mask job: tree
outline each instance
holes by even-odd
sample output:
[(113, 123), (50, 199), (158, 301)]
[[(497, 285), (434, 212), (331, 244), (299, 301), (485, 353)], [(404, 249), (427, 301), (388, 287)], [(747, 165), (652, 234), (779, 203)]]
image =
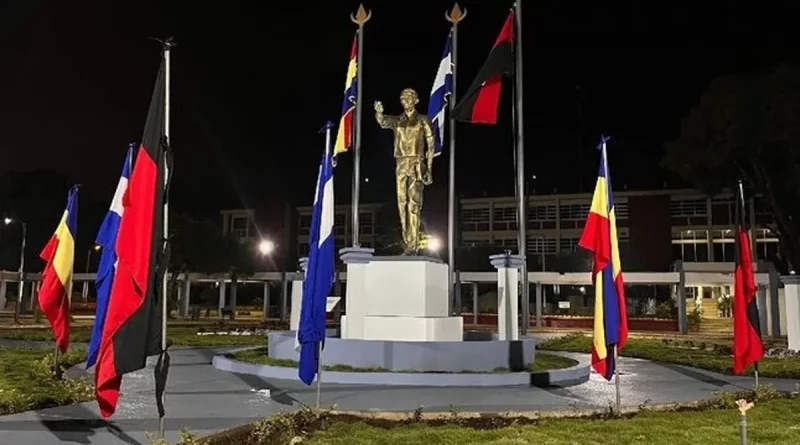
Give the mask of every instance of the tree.
[(777, 234), (787, 266), (800, 267), (800, 141), (800, 67), (784, 65), (753, 73), (738, 73), (716, 78), (701, 97), (700, 103), (682, 120), (680, 138), (667, 144), (663, 165), (678, 174), (699, 189), (711, 195), (732, 187), (741, 179), (757, 194), (763, 197), (773, 216), (773, 222), (767, 226)]
[[(240, 277), (252, 275), (255, 271), (255, 258), (247, 245), (228, 237), (224, 237), (219, 229), (213, 222), (206, 220), (197, 220), (188, 215), (178, 214), (170, 217), (171, 245), (170, 267), (171, 277), (169, 289), (170, 303), (173, 307), (177, 306), (177, 279), (180, 274), (191, 273), (213, 274), (222, 272), (230, 274), (234, 283), (232, 288), (236, 289), (235, 281)], [(231, 301), (235, 304), (235, 290), (232, 290)]]

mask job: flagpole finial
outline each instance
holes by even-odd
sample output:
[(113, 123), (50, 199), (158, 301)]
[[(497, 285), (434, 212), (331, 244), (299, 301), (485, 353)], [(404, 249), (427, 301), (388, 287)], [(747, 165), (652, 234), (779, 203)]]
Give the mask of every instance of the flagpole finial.
[(328, 120), (324, 125), (319, 132), (320, 133), (322, 133), (328, 130), (328, 129), (332, 129), (334, 126), (334, 125), (332, 121)]
[(450, 22), (454, 25), (456, 25), (466, 17), (467, 13), (467, 9), (465, 8), (462, 10), (459, 4), (456, 2), (450, 12), (445, 12), (445, 16), (446, 20)]
[(162, 45), (162, 49), (166, 51), (166, 50), (170, 50), (178, 45), (174, 42), (174, 37), (170, 36), (165, 39), (162, 39), (154, 37), (150, 37), (150, 39), (158, 42)]
[(601, 135), (600, 141), (597, 147), (595, 147), (599, 150), (601, 150), (606, 146), (607, 142), (612, 138), (609, 136)]
[(360, 27), (364, 25), (368, 21), (370, 20), (372, 12), (365, 9), (363, 3), (361, 3), (355, 15), (351, 14), (351, 21), (356, 24)]

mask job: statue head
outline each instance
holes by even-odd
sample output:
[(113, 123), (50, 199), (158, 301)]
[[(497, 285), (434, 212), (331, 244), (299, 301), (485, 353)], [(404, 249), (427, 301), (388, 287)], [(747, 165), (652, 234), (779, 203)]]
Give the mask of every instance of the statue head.
[(418, 94), (414, 89), (410, 88), (406, 88), (401, 92), (400, 99), (401, 104), (406, 112), (414, 110), (419, 101)]

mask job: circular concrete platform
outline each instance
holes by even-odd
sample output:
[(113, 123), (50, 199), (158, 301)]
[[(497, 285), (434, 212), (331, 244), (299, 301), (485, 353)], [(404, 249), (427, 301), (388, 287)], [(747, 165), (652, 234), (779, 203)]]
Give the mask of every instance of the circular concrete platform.
[[(465, 341), (423, 342), (345, 339), (333, 337), (326, 338), (324, 351), (322, 355), (322, 365), (344, 365), (365, 369), (378, 369), (396, 372), (465, 373), (490, 373), (501, 369), (522, 372), (526, 376), (530, 374), (525, 371), (534, 360), (535, 354), (535, 341), (531, 338), (514, 341), (505, 341), (497, 340), (492, 336), (473, 333), (465, 333)], [(269, 356), (276, 359), (299, 360), (299, 353), (295, 348), (295, 332), (289, 331), (269, 332)]]
[[(523, 386), (554, 387), (566, 387), (584, 383), (589, 380), (590, 368), (588, 363), (583, 362), (570, 368), (533, 373), (527, 372), (467, 373), (384, 372), (356, 372), (322, 371), (322, 380), (327, 383), (359, 385), (450, 387), (500, 387)], [(297, 368), (260, 365), (241, 362), (224, 355), (216, 355), (211, 362), (216, 369), (241, 374), (256, 375), (260, 377), (284, 380), (298, 380)], [(243, 348), (238, 351), (258, 348)]]

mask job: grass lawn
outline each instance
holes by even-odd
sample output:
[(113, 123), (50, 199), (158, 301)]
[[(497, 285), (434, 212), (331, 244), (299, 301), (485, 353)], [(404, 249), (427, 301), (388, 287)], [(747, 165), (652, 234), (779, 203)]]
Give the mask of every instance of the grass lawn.
[[(230, 355), (232, 359), (248, 363), (282, 367), (297, 367), (298, 363), (293, 360), (271, 358), (267, 354), (267, 348), (256, 349), (238, 352)], [(529, 368), (529, 372), (541, 372), (547, 370), (567, 368), (578, 364), (578, 362), (572, 359), (551, 354), (541, 353), (537, 352), (535, 361)], [(323, 367), (324, 370), (331, 371), (354, 372), (390, 372), (389, 370), (381, 368), (357, 368), (346, 365), (329, 365)], [(494, 371), (495, 373), (508, 372), (508, 370), (503, 368), (499, 368)], [(400, 371), (403, 372), (423, 372), (421, 371)], [(431, 371), (434, 373), (441, 373), (436, 371)], [(462, 371), (468, 373), (471, 371)]]
[[(266, 341), (265, 337), (253, 335), (246, 336), (238, 335), (197, 335), (200, 329), (204, 329), (209, 332), (220, 331), (226, 331), (237, 328), (234, 326), (197, 328), (199, 327), (168, 327), (167, 335), (173, 342), (174, 346), (207, 347), (238, 346), (253, 346), (264, 345)], [(35, 341), (53, 341), (52, 331), (48, 328), (0, 328), (0, 339), (5, 339)], [(72, 327), (70, 336), (71, 342), (89, 342), (91, 334), (91, 327)]]
[[(722, 345), (718, 343), (698, 341), (665, 340), (629, 338), (620, 355), (624, 356), (645, 359), (660, 362), (683, 365), (716, 372), (731, 375), (733, 363), (729, 345)], [(759, 362), (759, 371), (761, 377), (788, 378), (800, 379), (800, 357), (790, 358), (766, 358)], [(537, 349), (590, 353), (592, 337), (580, 334), (574, 334), (549, 340), (539, 345)], [(744, 375), (753, 375), (753, 367), (746, 371)]]
[[(56, 380), (52, 373), (52, 350), (33, 350), (13, 348), (0, 348), (0, 415), (75, 403), (94, 399), (93, 384), (87, 380), (75, 380), (67, 378)], [(62, 370), (85, 360), (86, 350), (73, 350), (61, 358)]]
[[(335, 422), (316, 432), (302, 443), (309, 445), (358, 445), (379, 444), (383, 445), (474, 444), (511, 445), (527, 444), (558, 445), (588, 445), (592, 444), (613, 445), (638, 444), (657, 445), (730, 445), (739, 443), (738, 423), (740, 414), (735, 410), (713, 410), (700, 412), (643, 413), (627, 419), (595, 420), (567, 419), (561, 420), (542, 420), (533, 425), (515, 426), (493, 429), (477, 429), (460, 426), (430, 426), (423, 424), (399, 426), (392, 428), (369, 425), (363, 422)], [(748, 427), (749, 444), (797, 445), (800, 441), (800, 398), (759, 403), (748, 412)], [(257, 445), (268, 443), (252, 441), (241, 445)]]

